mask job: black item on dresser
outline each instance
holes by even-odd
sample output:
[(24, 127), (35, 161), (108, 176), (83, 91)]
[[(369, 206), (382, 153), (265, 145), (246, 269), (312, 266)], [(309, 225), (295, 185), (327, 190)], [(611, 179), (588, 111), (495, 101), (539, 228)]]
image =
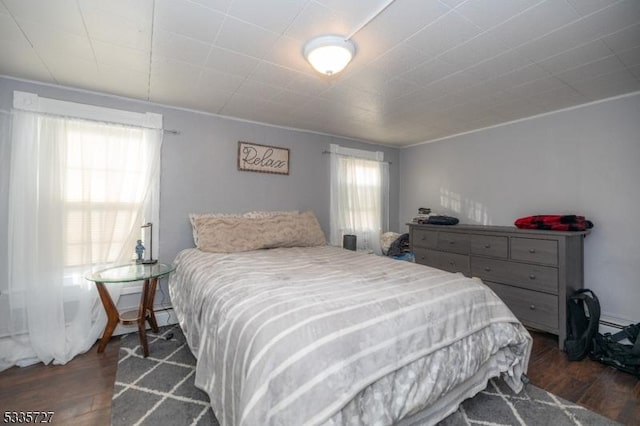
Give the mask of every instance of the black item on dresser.
[(417, 263), (480, 278), (507, 304), (519, 320), (526, 326), (558, 335), (559, 348), (563, 350), (567, 332), (567, 297), (583, 286), (584, 279), (583, 264), (583, 241), (588, 232), (568, 232), (521, 229), (505, 226), (457, 225), (445, 227), (434, 225), (409, 223), (411, 247)]

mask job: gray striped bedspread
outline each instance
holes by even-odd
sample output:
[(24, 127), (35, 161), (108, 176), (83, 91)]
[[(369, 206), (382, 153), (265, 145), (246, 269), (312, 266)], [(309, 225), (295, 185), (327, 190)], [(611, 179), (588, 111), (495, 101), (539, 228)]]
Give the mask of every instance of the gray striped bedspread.
[(171, 300), (189, 346), (197, 359), (195, 385), (209, 394), (213, 410), (221, 425), (389, 425), (422, 413), (420, 424), (435, 423), (455, 410), (460, 402), (483, 389), (489, 377), (501, 375), (517, 392), (522, 388), (521, 376), (526, 370), (531, 349), (531, 336), (497, 296), (479, 280), (423, 266), (329, 246), (304, 248), (282, 248), (230, 254), (207, 253), (194, 249), (183, 250), (175, 259), (176, 270), (169, 280)]

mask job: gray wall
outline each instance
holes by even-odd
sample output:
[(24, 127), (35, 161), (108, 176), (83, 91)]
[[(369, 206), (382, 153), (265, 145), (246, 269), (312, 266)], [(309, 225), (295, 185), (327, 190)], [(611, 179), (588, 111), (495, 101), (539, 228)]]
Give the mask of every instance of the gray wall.
[[(141, 112), (147, 111), (164, 114), (164, 128), (180, 131), (178, 135), (166, 134), (163, 142), (162, 157), (160, 215), (160, 260), (171, 262), (180, 249), (194, 246), (187, 214), (194, 212), (242, 212), (250, 210), (314, 210), (325, 233), (329, 232), (329, 156), (321, 154), (333, 143), (360, 149), (379, 150), (385, 152), (385, 159), (392, 162), (390, 169), (390, 224), (393, 231), (397, 231), (399, 198), (398, 183), (398, 149), (305, 132), (272, 127), (140, 102), (51, 86), (36, 84), (0, 77), (0, 110), (7, 111), (11, 109), (14, 90), (32, 92), (45, 97)], [(291, 165), (288, 176), (237, 171), (237, 141), (246, 141), (289, 148)], [(10, 144), (5, 138), (0, 145), (0, 171), (8, 170), (9, 162), (8, 149)], [(0, 236), (6, 235), (6, 200), (0, 200)], [(0, 269), (6, 270), (6, 237), (0, 247)], [(6, 185), (6, 176), (3, 171), (0, 189)]]
[(411, 220), (419, 207), (430, 207), (436, 211), (458, 217), (462, 223), (502, 225), (513, 225), (515, 218), (536, 214), (582, 214), (594, 222), (595, 227), (585, 241), (585, 286), (592, 289), (599, 297), (604, 317), (624, 323), (640, 321), (640, 166), (640, 94), (628, 96), (434, 142), (406, 148), (400, 151), (400, 224)]
[[(49, 86), (33, 84), (0, 77), (0, 110), (11, 110), (13, 90), (33, 92), (41, 96), (127, 110), (157, 112), (164, 115), (164, 128), (177, 130), (179, 135), (165, 134), (162, 151), (160, 251), (163, 258), (169, 262), (180, 249), (193, 246), (187, 214), (191, 212), (240, 212), (251, 210), (314, 209), (326, 234), (329, 228), (329, 157), (322, 154), (333, 143), (356, 148), (385, 151), (385, 159), (392, 162), (390, 169), (390, 221), (393, 229), (398, 222), (398, 149), (300, 131), (272, 127), (140, 102)], [(237, 171), (237, 141), (246, 141), (290, 148), (291, 172), (286, 176)], [(6, 168), (8, 159), (2, 158), (2, 168)]]

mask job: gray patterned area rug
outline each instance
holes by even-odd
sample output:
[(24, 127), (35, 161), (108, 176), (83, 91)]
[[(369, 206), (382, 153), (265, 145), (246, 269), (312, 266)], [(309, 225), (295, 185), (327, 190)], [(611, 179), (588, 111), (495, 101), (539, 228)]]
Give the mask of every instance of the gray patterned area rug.
[[(149, 340), (149, 357), (143, 358), (137, 332), (122, 336), (112, 407), (112, 426), (146, 425), (219, 425), (209, 405), (207, 395), (194, 386), (195, 360), (188, 347), (179, 326), (160, 327), (159, 333), (146, 333)], [(615, 425), (618, 424), (586, 409), (529, 384), (523, 393), (516, 395), (500, 380), (492, 380), (484, 391), (464, 402), (456, 412), (441, 422), (442, 426), (475, 425), (499, 426), (503, 425), (550, 426), (562, 426)]]

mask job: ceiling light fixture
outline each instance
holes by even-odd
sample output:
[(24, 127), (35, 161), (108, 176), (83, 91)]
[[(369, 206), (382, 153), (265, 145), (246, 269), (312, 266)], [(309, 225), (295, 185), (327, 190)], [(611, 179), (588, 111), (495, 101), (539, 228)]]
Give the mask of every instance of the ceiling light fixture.
[(355, 46), (351, 41), (340, 36), (334, 35), (327, 35), (315, 38), (309, 41), (304, 47), (303, 53), (308, 62), (320, 73), (330, 76), (336, 74), (344, 69), (354, 56), (356, 51)]

